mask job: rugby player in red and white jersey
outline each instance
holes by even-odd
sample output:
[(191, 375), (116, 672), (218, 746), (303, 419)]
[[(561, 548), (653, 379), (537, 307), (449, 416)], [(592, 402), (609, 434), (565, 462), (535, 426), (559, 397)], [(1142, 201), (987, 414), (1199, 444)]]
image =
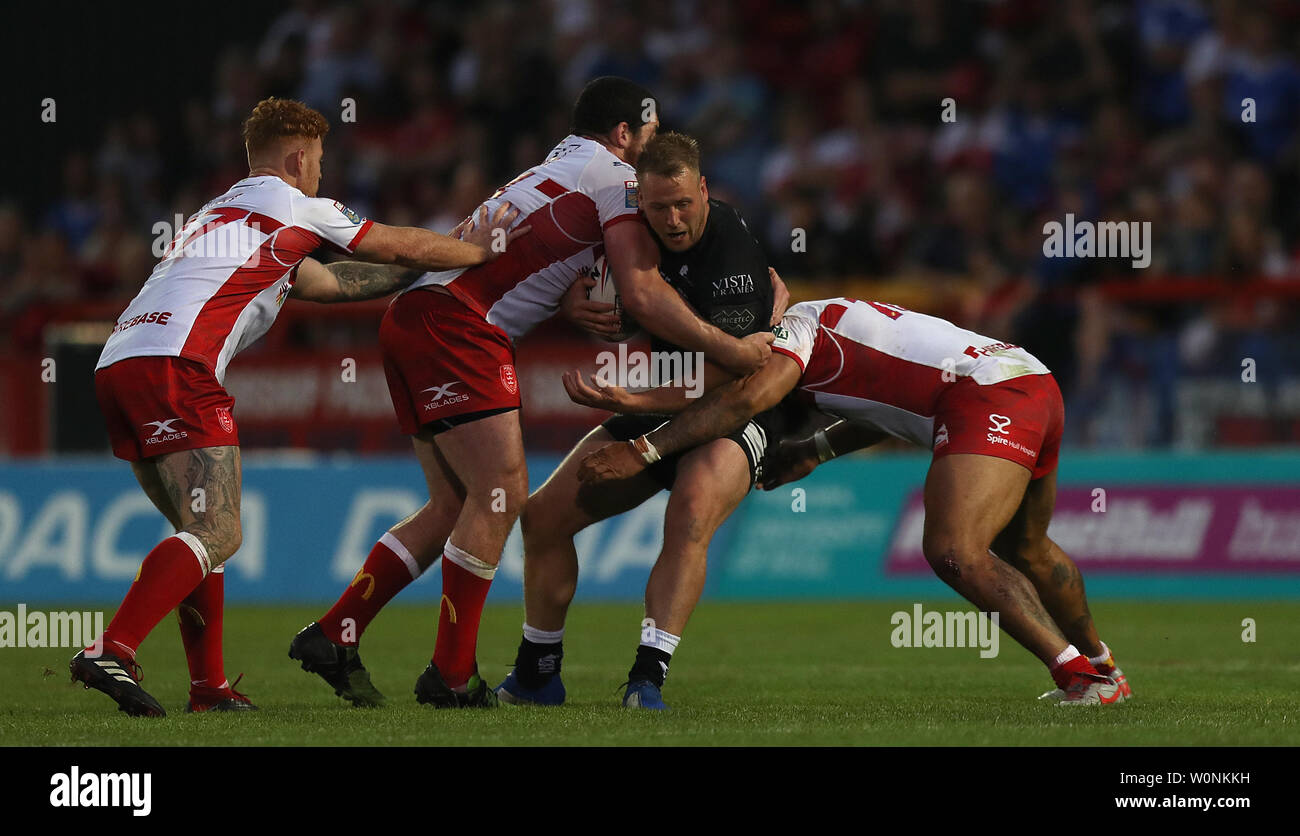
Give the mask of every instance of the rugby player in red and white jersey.
[(1047, 535), (1056, 496), (1056, 469), (1064, 419), (1061, 394), (1048, 369), (1024, 349), (964, 330), (946, 321), (892, 305), (842, 298), (794, 304), (778, 326), (773, 360), (752, 376), (720, 385), (692, 404), (668, 388), (633, 394), (617, 389), (602, 394), (627, 412), (680, 412), (670, 423), (635, 440), (602, 448), (585, 458), (579, 477), (594, 483), (629, 477), (660, 458), (731, 432), (793, 391), (841, 421), (787, 452), (785, 470), (766, 474), (763, 485), (769, 488), (804, 475), (831, 457), (875, 443), (883, 432), (933, 450), (933, 459), (925, 484), (924, 556), (939, 577), (984, 612), (998, 612), (1003, 629), (1047, 665), (1058, 689), (1052, 693), (1062, 705), (1107, 704), (1132, 696), (1130, 687), (1092, 623), (1078, 567)]
[[(317, 197), (327, 120), (299, 102), (271, 98), (259, 103), (243, 126), (250, 175), (194, 214), (180, 230), (140, 291), (115, 324), (96, 368), (95, 387), (115, 455), (130, 462), (141, 487), (178, 533), (160, 542), (145, 558), (128, 593), (102, 636), (69, 663), (73, 679), (107, 694), (129, 715), (165, 716), (163, 707), (138, 685), (137, 647), (167, 613), (177, 608), (191, 679), (189, 711), (248, 710), (254, 706), (225, 679), (222, 655), (223, 565), (240, 547), (241, 464), (233, 400), (222, 386), (230, 358), (268, 331), (287, 297), (326, 303), (378, 298), (406, 285), (424, 270), (477, 265), (494, 259), (516, 214), (505, 209), (489, 223), (483, 216), (458, 228), (464, 241), (417, 228), (391, 227), (365, 220), (339, 202)], [(359, 273), (351, 261), (324, 267), (307, 256), (324, 245), (380, 265)]]
[(512, 180), (485, 202), (490, 210), (506, 199), (523, 213), (518, 223), (531, 225), (532, 232), (491, 265), (424, 275), (394, 301), (381, 326), (380, 339), (390, 391), (401, 429), (410, 434), (429, 489), (429, 502), (383, 535), (332, 610), (295, 636), (289, 652), (356, 706), (384, 703), (360, 661), (357, 647), (361, 633), (384, 605), (442, 555), (443, 590), (436, 643), (430, 662), (415, 684), (417, 701), (441, 708), (496, 705), (497, 697), (477, 672), (475, 649), (482, 608), (505, 541), (527, 498), (527, 477), (519, 420), (520, 398), (514, 363), (514, 341), (557, 311), (563, 296), (603, 251), (626, 310), (659, 337), (705, 356), (735, 374), (749, 374), (770, 358), (770, 332), (738, 339), (701, 320), (658, 274), (659, 252), (638, 213), (635, 162), (658, 127), (652, 93), (625, 79), (604, 76), (587, 84), (574, 105), (571, 131), (542, 162)]

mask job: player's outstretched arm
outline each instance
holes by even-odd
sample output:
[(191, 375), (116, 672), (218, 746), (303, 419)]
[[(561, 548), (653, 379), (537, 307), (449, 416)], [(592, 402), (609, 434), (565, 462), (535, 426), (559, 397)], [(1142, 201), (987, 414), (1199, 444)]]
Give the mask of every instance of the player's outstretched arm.
[(596, 375), (592, 375), (590, 384), (584, 381), (580, 372), (573, 370), (563, 374), (563, 385), (571, 400), (580, 405), (625, 414), (674, 414), (685, 409), (703, 393), (734, 379), (735, 376), (715, 365), (706, 361), (703, 368), (702, 385), (697, 389), (685, 386), (681, 380), (637, 392), (604, 383)]
[(427, 272), (475, 266), (492, 260), (504, 252), (509, 243), (529, 231), (529, 226), (510, 231), (509, 226), (517, 218), (519, 210), (511, 208), (509, 203), (503, 203), (489, 219), (486, 206), (480, 207), (477, 217), (466, 218), (449, 236), (416, 227), (398, 227), (374, 223), (354, 248), (353, 255), (359, 260), (380, 264), (394, 264)]
[(305, 258), (299, 267), (290, 297), (320, 303), (333, 303), (359, 301), (383, 297), (406, 287), (424, 272), (395, 265), (379, 265), (362, 262), (337, 262), (326, 266), (311, 258)]
[(579, 479), (584, 482), (601, 482), (630, 477), (660, 458), (726, 435), (740, 428), (757, 413), (773, 407), (795, 387), (802, 373), (797, 363), (784, 355), (777, 355), (756, 373), (719, 386), (694, 402), (663, 427), (633, 441), (607, 445), (584, 458), (579, 468)]
[(620, 298), (630, 314), (639, 324), (655, 336), (688, 350), (702, 352), (710, 360), (736, 374), (750, 374), (762, 366), (771, 355), (772, 335), (765, 332), (738, 339), (703, 321), (658, 274), (658, 251), (649, 233), (641, 223), (617, 223), (604, 232), (607, 257)]

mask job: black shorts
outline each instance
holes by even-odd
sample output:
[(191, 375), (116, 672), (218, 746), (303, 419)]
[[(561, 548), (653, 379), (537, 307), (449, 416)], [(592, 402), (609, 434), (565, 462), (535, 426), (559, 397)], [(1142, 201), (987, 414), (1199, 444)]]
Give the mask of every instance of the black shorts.
[[(793, 431), (802, 415), (799, 405), (787, 400), (769, 410), (754, 416), (742, 429), (723, 437), (737, 444), (745, 454), (749, 466), (751, 486), (761, 479), (768, 445), (777, 445), (783, 436)], [(668, 415), (636, 414), (632, 415), (615, 415), (601, 424), (617, 441), (628, 441), (655, 430), (673, 417)], [(665, 489), (670, 490), (675, 480), (678, 462), (687, 450), (664, 457), (647, 468), (646, 472)]]

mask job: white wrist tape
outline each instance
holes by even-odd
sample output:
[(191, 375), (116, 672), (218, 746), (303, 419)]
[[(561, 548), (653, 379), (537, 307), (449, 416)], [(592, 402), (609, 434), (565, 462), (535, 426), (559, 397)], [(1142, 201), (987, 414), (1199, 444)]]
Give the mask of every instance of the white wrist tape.
[(652, 464), (661, 460), (661, 456), (645, 434), (632, 442), (633, 446), (647, 464)]

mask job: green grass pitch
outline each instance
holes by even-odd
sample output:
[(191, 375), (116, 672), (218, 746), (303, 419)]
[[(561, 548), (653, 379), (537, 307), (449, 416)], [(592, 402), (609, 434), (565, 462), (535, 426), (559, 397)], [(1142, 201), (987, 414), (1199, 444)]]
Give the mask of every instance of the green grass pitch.
[[(394, 606), (383, 612), (362, 640), (363, 658), (390, 706), (379, 710), (353, 709), (286, 657), (290, 637), (326, 607), (231, 607), (226, 616), (227, 672), (247, 674), (241, 686), (262, 709), (259, 713), (185, 715), (187, 675), (177, 629), (169, 617), (141, 647), (146, 686), (170, 712), (162, 720), (127, 719), (106, 696), (69, 684), (66, 650), (0, 648), (0, 745), (308, 746), (313, 745), (556, 746), (749, 745), (1299, 745), (1300, 620), (1295, 603), (1102, 603), (1092, 610), (1135, 688), (1135, 700), (1118, 706), (1066, 710), (1035, 700), (1052, 685), (1041, 665), (1003, 634), (998, 658), (982, 661), (976, 649), (901, 649), (890, 645), (890, 614), (913, 603), (729, 603), (704, 601), (677, 653), (664, 695), (673, 710), (665, 714), (622, 710), (617, 692), (634, 654), (641, 614), (639, 604), (576, 604), (570, 613), (563, 673), (570, 701), (559, 709), (501, 707), (495, 710), (439, 711), (415, 704), (411, 690), (432, 649), (437, 611), (431, 606)], [(518, 641), (523, 607), (498, 605), (484, 614), (478, 654), (482, 674), (494, 685), (508, 672)], [(1256, 621), (1257, 641), (1242, 642), (1242, 618)], [(950, 609), (954, 602), (927, 602), (927, 609)]]

